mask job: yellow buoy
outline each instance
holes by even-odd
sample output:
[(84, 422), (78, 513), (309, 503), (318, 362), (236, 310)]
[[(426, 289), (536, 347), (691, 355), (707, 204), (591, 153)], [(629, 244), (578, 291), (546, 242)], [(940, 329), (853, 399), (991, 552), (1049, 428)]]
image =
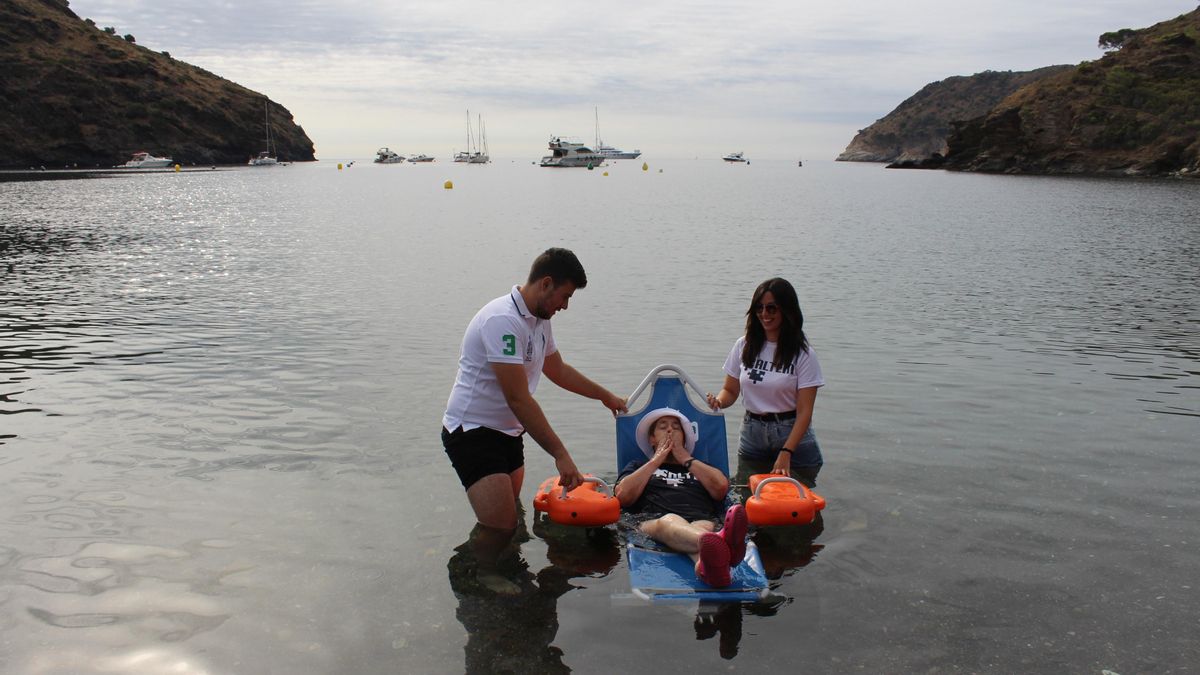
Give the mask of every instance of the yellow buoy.
[(444, 184), (444, 189), (449, 190), (453, 189), (453, 182), (449, 180), (446, 180)]
[(644, 162), (642, 166), (642, 170), (645, 171), (649, 170), (648, 169), (648, 164)]
[(180, 164), (175, 164), (174, 167), (174, 171), (178, 172), (182, 169), (181, 168)]
[(343, 165), (342, 163), (338, 163), (337, 166), (337, 168), (339, 171), (343, 169)]
[(603, 171), (603, 176), (608, 176), (609, 174), (606, 170), (604, 173)]

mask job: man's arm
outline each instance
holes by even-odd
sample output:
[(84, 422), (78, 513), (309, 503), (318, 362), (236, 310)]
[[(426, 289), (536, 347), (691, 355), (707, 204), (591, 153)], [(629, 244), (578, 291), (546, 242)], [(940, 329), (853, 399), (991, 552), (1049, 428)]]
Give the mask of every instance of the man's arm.
[(571, 392), (582, 396), (600, 401), (615, 414), (627, 411), (626, 401), (588, 378), (568, 364), (562, 359), (561, 352), (557, 351), (546, 356), (543, 365), (542, 372), (553, 382), (558, 386)]
[(496, 375), (507, 404), (532, 438), (549, 454), (554, 458), (556, 467), (560, 474), (559, 484), (570, 490), (582, 484), (582, 477), (565, 446), (551, 427), (540, 406), (528, 391), (528, 384), (523, 365), (492, 362), (489, 363)]

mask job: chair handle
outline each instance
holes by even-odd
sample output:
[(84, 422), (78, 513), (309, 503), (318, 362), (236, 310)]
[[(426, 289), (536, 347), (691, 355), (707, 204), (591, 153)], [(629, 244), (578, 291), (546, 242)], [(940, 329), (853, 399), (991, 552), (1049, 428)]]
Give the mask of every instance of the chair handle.
[(683, 382), (694, 390), (700, 400), (705, 400), (705, 393), (693, 379), (677, 365), (671, 364), (660, 364), (650, 371), (650, 372), (635, 389), (633, 393), (627, 398), (626, 405), (629, 409), (633, 409), (633, 403), (656, 378), (662, 371), (672, 371), (678, 375)]
[(754, 497), (758, 497), (764, 485), (772, 483), (783, 483), (794, 484), (798, 489), (802, 498), (808, 499), (808, 492), (806, 487), (801, 483), (793, 478), (781, 476), (775, 476), (760, 481), (754, 491)]
[[(606, 489), (609, 497), (614, 497), (613, 489), (609, 484), (602, 479), (597, 477), (585, 477), (582, 482), (589, 483), (595, 483)], [(567, 498), (568, 491), (566, 486), (562, 486), (562, 491), (559, 498), (563, 499)]]

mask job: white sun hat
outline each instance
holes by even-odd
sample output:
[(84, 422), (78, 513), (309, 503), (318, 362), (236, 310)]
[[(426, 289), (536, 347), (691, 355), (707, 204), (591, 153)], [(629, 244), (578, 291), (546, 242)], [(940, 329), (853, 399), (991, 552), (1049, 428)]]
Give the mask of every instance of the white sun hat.
[(690, 452), (694, 452), (697, 438), (697, 434), (694, 424), (680, 411), (667, 407), (663, 407), (649, 412), (639, 421), (636, 431), (636, 439), (639, 447), (648, 458), (653, 457), (654, 451), (649, 442), (649, 433), (652, 426), (660, 418), (666, 416), (675, 416), (680, 420), (685, 436), (684, 446)]

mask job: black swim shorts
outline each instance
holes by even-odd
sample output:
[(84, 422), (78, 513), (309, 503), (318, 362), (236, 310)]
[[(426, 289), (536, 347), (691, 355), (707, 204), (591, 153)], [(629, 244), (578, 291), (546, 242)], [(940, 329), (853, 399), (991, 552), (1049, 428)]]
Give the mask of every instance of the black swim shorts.
[(442, 429), (442, 439), (445, 450), (464, 488), (468, 488), (476, 482), (486, 476), (499, 473), (508, 474), (524, 466), (523, 440), (521, 436), (514, 437), (486, 427), (479, 427), (466, 431), (460, 426), (452, 432)]

